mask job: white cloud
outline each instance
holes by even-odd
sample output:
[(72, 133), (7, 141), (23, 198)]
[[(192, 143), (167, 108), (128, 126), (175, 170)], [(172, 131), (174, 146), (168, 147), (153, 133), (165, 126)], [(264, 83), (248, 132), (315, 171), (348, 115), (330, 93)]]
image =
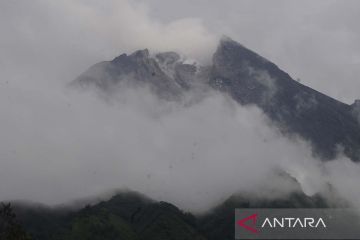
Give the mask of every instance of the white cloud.
[(346, 159), (345, 164), (331, 165), (328, 173), (322, 169), (327, 166), (312, 158), (310, 148), (302, 141), (290, 141), (266, 125), (266, 119), (256, 107), (244, 108), (219, 93), (212, 93), (196, 104), (186, 107), (178, 103), (165, 102), (156, 98), (145, 89), (125, 89), (120, 92), (119, 97), (109, 103), (105, 103), (92, 93), (64, 92), (55, 88), (29, 89), (25, 87), (10, 85), (0, 90), (2, 116), (0, 150), (1, 154), (0, 169), (0, 194), (2, 199), (24, 199), (55, 204), (103, 193), (112, 189), (125, 188), (139, 191), (159, 200), (169, 201), (185, 209), (197, 210), (205, 210), (234, 193), (241, 191), (252, 191), (265, 197), (271, 197), (265, 193), (273, 189), (280, 195), (295, 189), (292, 184), (281, 178), (277, 178), (274, 173), (283, 170), (296, 177), (307, 194), (311, 194), (321, 191), (328, 182), (341, 189), (344, 197), (357, 186), (342, 187), (346, 182), (343, 174), (347, 175), (349, 169), (354, 183), (357, 183), (357, 168), (346, 167), (353, 164)]
[(136, 49), (150, 48), (154, 51), (178, 50), (194, 58), (208, 61), (211, 53), (215, 47), (216, 41), (215, 37), (205, 29), (200, 19), (188, 18), (175, 20), (168, 23), (162, 23), (149, 16), (145, 6), (126, 0), (108, 0), (98, 3), (91, 1), (80, 1), (74, 0), (54, 1), (36, 0), (32, 1), (17, 0), (0, 2), (0, 31), (1, 36), (0, 43), (1, 56), (0, 56), (2, 79), (13, 77), (13, 71), (17, 74), (28, 74), (29, 71), (37, 74), (41, 71), (42, 77), (59, 76), (69, 81), (92, 64), (104, 60), (111, 59), (124, 52), (130, 52)]
[[(215, 94), (209, 96), (199, 103), (187, 108), (171, 103), (160, 102), (145, 90), (126, 90), (118, 101), (108, 105), (100, 101), (92, 94), (66, 93), (62, 91), (63, 85), (95, 62), (110, 59), (121, 53), (148, 47), (154, 50), (178, 50), (195, 58), (208, 59), (217, 39), (203, 26), (213, 23), (199, 13), (199, 17), (186, 16), (164, 23), (156, 19), (145, 5), (128, 1), (75, 1), (16, 0), (0, 2), (0, 109), (1, 113), (0, 138), (0, 200), (21, 198), (50, 203), (58, 203), (103, 192), (115, 188), (126, 187), (143, 192), (155, 198), (170, 201), (184, 208), (205, 209), (238, 190), (273, 188), (278, 179), (273, 179), (273, 169), (284, 169), (300, 181), (304, 190), (309, 194), (319, 191), (329, 181), (356, 204), (359, 199), (357, 195), (358, 166), (346, 159), (336, 162), (320, 164), (312, 158), (307, 143), (301, 142), (293, 143), (283, 138), (264, 124), (265, 119), (260, 111), (254, 108), (243, 108), (221, 95)], [(260, 50), (270, 56), (280, 50), (274, 58), (283, 64), (292, 56), (297, 56), (311, 40), (311, 36), (318, 27), (310, 28), (309, 35), (299, 38), (305, 32), (284, 34), (294, 25), (281, 29), (289, 19), (272, 19), (271, 14), (264, 18), (247, 17), (245, 8), (238, 26), (233, 24), (237, 17), (237, 8), (227, 2), (224, 8), (211, 8), (220, 16), (228, 15), (232, 22), (223, 17), (223, 22), (214, 24), (220, 31), (230, 29), (234, 36), (249, 46), (259, 46)], [(340, 38), (339, 43), (347, 43), (351, 38), (331, 32), (323, 38), (331, 41), (334, 34)], [(323, 74), (317, 79), (322, 79), (332, 73), (326, 65), (318, 68)], [(262, 26), (264, 19), (271, 24), (282, 23), (275, 30), (267, 25)], [(286, 39), (297, 39), (296, 45), (286, 46)], [(334, 42), (314, 53), (319, 54), (334, 46)], [(313, 59), (310, 55), (300, 59), (299, 63)], [(342, 62), (351, 48), (351, 43), (348, 50), (338, 61)], [(287, 51), (296, 47), (300, 43), (299, 52)], [(292, 63), (288, 63), (292, 72), (297, 70)], [(315, 73), (314, 69), (310, 67), (309, 75)], [(349, 81), (342, 90), (350, 88)], [(308, 49), (316, 49), (319, 42)], [(278, 12), (276, 7), (269, 6), (273, 11)], [(336, 84), (329, 84), (329, 91)], [(303, 25), (295, 20), (295, 26)], [(349, 181), (342, 176), (350, 176)], [(260, 13), (266, 15), (264, 8)], [(320, 62), (321, 57), (313, 62)]]
[(208, 29), (217, 34), (226, 34), (274, 62), (296, 79), (300, 78), (302, 83), (310, 86), (333, 97), (350, 104), (359, 96), (360, 82), (358, 78), (360, 71), (358, 65), (360, 57), (360, 49), (358, 43), (360, 39), (360, 31), (357, 25), (360, 14), (359, 1), (353, 0), (344, 1), (328, 0), (305, 0), (301, 1), (273, 0), (269, 1), (261, 0), (228, 0), (218, 1), (196, 0), (173, 1), (161, 0), (148, 0), (140, 2), (146, 2), (150, 7), (152, 15), (167, 21), (178, 18), (196, 16), (202, 19)]

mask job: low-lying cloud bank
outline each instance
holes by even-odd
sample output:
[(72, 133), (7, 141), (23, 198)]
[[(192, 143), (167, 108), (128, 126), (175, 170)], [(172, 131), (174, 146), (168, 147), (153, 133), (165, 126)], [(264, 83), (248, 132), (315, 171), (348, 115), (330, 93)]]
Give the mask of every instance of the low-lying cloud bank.
[[(276, 174), (280, 170), (285, 171), (298, 180), (305, 192), (310, 195), (326, 189), (328, 182), (345, 198), (360, 206), (360, 193), (356, 190), (360, 174), (360, 166), (345, 158), (323, 164), (312, 157), (310, 147), (301, 140), (290, 141), (268, 126), (266, 117), (255, 107), (242, 107), (221, 93), (209, 92), (201, 101), (185, 106), (181, 103), (169, 102), (157, 98), (145, 88), (122, 88), (117, 98), (113, 98), (109, 101), (103, 101), (93, 92), (64, 91), (56, 88), (40, 88), (36, 90), (9, 85), (0, 89), (0, 98), (2, 113), (0, 152), (1, 152), (0, 171), (0, 192), (1, 200), (12, 199), (22, 199), (51, 204), (57, 204), (80, 198), (97, 195), (113, 189), (127, 188), (141, 192), (153, 198), (171, 202), (183, 208), (198, 211), (205, 210), (236, 192), (252, 192), (265, 197), (276, 197), (294, 190), (294, 184)], [(272, 191), (274, 196), (268, 195)]]

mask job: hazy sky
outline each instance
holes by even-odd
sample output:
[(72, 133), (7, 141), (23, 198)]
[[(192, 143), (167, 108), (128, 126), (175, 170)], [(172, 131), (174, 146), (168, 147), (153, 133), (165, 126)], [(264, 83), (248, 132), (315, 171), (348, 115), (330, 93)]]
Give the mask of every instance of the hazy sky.
[(101, 101), (92, 93), (70, 93), (63, 90), (65, 85), (94, 63), (113, 58), (124, 52), (128, 53), (140, 48), (148, 48), (153, 51), (175, 50), (204, 63), (210, 62), (219, 37), (226, 34), (273, 61), (296, 78), (318, 90), (349, 103), (359, 96), (360, 31), (357, 25), (360, 19), (360, 1), (269, 1), (207, 1), (203, 0), (181, 1), (159, 0), (140, 1), (114, 0), (62, 0), (57, 1), (39, 0), (0, 0), (0, 199), (25, 199), (50, 203), (60, 203), (117, 188), (126, 187), (144, 192), (152, 197), (169, 201), (193, 210), (205, 209), (238, 190), (247, 190), (249, 183), (261, 185), (265, 182), (287, 189), (274, 180), (268, 180), (273, 168), (283, 169), (299, 180), (305, 192), (314, 193), (329, 182), (360, 206), (358, 186), (360, 169), (358, 165), (340, 156), (338, 161), (321, 164), (312, 158), (309, 146), (303, 142), (290, 142), (265, 125), (266, 119), (258, 109), (241, 107), (220, 94), (212, 93), (199, 103), (188, 108), (161, 102), (144, 89), (137, 91), (124, 89), (118, 102), (111, 105)]
[(183, 18), (199, 18), (210, 32), (218, 34), (226, 34), (273, 61), (295, 78), (300, 78), (302, 82), (343, 101), (351, 104), (355, 98), (360, 98), (360, 29), (358, 25), (360, 18), (360, 2), (355, 0), (244, 0), (226, 0), (222, 1), (202, 0), (169, 1), (165, 0), (149, 0), (145, 1), (149, 8), (149, 14), (154, 18), (160, 19), (165, 22)]
[(26, 68), (44, 67), (55, 75), (59, 73), (68, 81), (93, 63), (114, 57), (123, 52), (127, 52), (140, 48), (149, 48), (153, 50), (162, 50), (175, 49), (197, 58), (209, 59), (215, 47), (217, 37), (226, 34), (273, 61), (295, 78), (300, 78), (302, 82), (345, 102), (352, 103), (355, 98), (360, 98), (360, 66), (360, 29), (358, 25), (360, 18), (360, 1), (310, 0), (297, 1), (291, 0), (185, 0), (181, 1), (165, 0), (105, 0), (101, 1), (87, 0), (69, 0), (55, 1), (35, 0), (31, 1), (19, 0), (0, 0), (0, 7), (0, 63), (2, 74), (16, 66), (18, 75)]

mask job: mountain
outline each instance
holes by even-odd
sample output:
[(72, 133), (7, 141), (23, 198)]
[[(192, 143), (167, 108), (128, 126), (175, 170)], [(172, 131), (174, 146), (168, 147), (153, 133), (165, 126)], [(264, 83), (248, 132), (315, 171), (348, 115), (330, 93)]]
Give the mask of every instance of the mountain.
[(274, 200), (254, 199), (250, 199), (243, 196), (232, 196), (223, 203), (198, 219), (199, 223), (198, 224), (201, 232), (206, 233), (207, 240), (229, 240), (234, 239), (234, 223), (235, 213), (234, 209), (239, 208), (328, 208), (329, 206), (327, 202), (322, 197), (318, 196), (309, 197), (301, 193), (291, 193), (286, 198), (272, 199)]
[(208, 66), (200, 66), (196, 63), (188, 63), (178, 54), (174, 52), (159, 53), (152, 56), (147, 49), (137, 51), (129, 55), (123, 54), (110, 61), (101, 62), (91, 67), (71, 83), (82, 88), (93, 86), (108, 94), (114, 91), (125, 83), (136, 86), (145, 85), (149, 87), (160, 97), (171, 101), (180, 99), (184, 92), (204, 85), (228, 94), (239, 103), (243, 105), (253, 104), (261, 108), (285, 136), (299, 135), (312, 144), (314, 155), (324, 160), (330, 160), (336, 157), (339, 150), (343, 150), (344, 154), (354, 161), (360, 161), (360, 138), (359, 103), (355, 102), (352, 106), (345, 104), (297, 82), (273, 63), (227, 37), (223, 37), (220, 42), (213, 56), (212, 64)]
[(197, 67), (193, 64), (188, 64), (181, 61), (180, 55), (174, 52), (168, 52), (160, 53), (152, 57), (147, 49), (136, 51), (129, 55), (123, 54), (110, 61), (101, 62), (94, 65), (76, 79), (72, 84), (77, 86), (84, 87), (91, 85), (95, 86), (105, 92), (110, 93), (114, 91), (124, 83), (134, 86), (141, 85), (146, 85), (160, 97), (170, 100), (174, 100), (179, 98), (183, 90), (190, 88), (196, 77)]
[(135, 192), (118, 193), (110, 199), (93, 205), (89, 205), (77, 210), (62, 208), (58, 209), (26, 205), (15, 205), (14, 209), (20, 222), (24, 228), (34, 240), (106, 240), (118, 239), (123, 240), (219, 240), (229, 240), (234, 239), (234, 208), (300, 208), (325, 208), (330, 206), (325, 199), (319, 196), (309, 197), (300, 192), (294, 192), (285, 197), (268, 200), (260, 199), (252, 199), (242, 196), (232, 196), (215, 208), (202, 215), (195, 215), (182, 211), (172, 204), (164, 202), (157, 202)]
[[(82, 203), (82, 205), (67, 207), (66, 205), (51, 208), (41, 205), (17, 203), (13, 204), (14, 213), (7, 214), (17, 218), (14, 222), (22, 235), (34, 240), (111, 240), (116, 239), (127, 240), (234, 240), (234, 221), (236, 208), (344, 208), (352, 206), (346, 201), (330, 186), (321, 193), (309, 196), (304, 193), (298, 181), (285, 172), (279, 172), (279, 176), (293, 184), (293, 190), (286, 193), (277, 194), (273, 191), (265, 197), (264, 193), (248, 193), (244, 192), (233, 195), (206, 212), (199, 214), (193, 214), (182, 210), (170, 203), (160, 201), (156, 201), (136, 192), (128, 191), (118, 193), (109, 199), (97, 203), (90, 200), (91, 204)], [(0, 213), (0, 224), (3, 219)]]
[(203, 240), (207, 239), (196, 229), (196, 220), (194, 216), (189, 213), (185, 213), (173, 205), (165, 202), (157, 202), (137, 193), (131, 192), (127, 192), (116, 195), (109, 200), (101, 202), (91, 206), (89, 205), (79, 210), (59, 209), (53, 209), (42, 207), (29, 206), (19, 205), (15, 206), (15, 212), (29, 234), (36, 240), (70, 239), (83, 240), (111, 240), (115, 239), (132, 240), (139, 240), (143, 239), (152, 240)]
[(335, 157), (339, 146), (344, 148), (344, 153), (354, 161), (360, 161), (360, 125), (357, 120), (353, 115), (351, 106), (338, 101), (299, 83), (291, 78), (288, 74), (280, 69), (274, 64), (231, 39), (225, 38), (220, 43), (213, 57), (213, 63), (210, 84), (216, 88), (228, 93), (237, 101), (242, 104), (254, 104), (261, 108), (270, 119), (272, 119), (285, 134), (297, 134), (311, 142), (316, 154), (323, 159), (331, 159)]
[(358, 121), (360, 124), (360, 101), (358, 98), (357, 101), (356, 99), (352, 105), (351, 104), (351, 109), (354, 116)]
[[(151, 55), (147, 49), (136, 51), (129, 55), (123, 54), (111, 60), (95, 64), (73, 81), (70, 86), (85, 89), (90, 87), (110, 95), (126, 85), (137, 86), (146, 86), (160, 98), (169, 101), (180, 101), (187, 91), (206, 88), (214, 89), (230, 96), (241, 105), (254, 105), (260, 108), (283, 134), (290, 138), (294, 135), (298, 135), (312, 143), (314, 154), (324, 160), (332, 160), (340, 147), (352, 161), (360, 161), (360, 100), (356, 100), (352, 105), (345, 104), (297, 82), (273, 63), (229, 38), (224, 37), (220, 42), (213, 56), (212, 64), (204, 66), (189, 60), (174, 52), (167, 52)], [(2, 226), (11, 226), (22, 236), (38, 240), (58, 240), (63, 239), (90, 240), (156, 240), (227, 240), (234, 239), (234, 208), (322, 208), (348, 206), (334, 191), (330, 186), (324, 193), (312, 196), (308, 196), (302, 192), (299, 184), (293, 179), (298, 186), (296, 190), (280, 197), (266, 198), (244, 194), (234, 195), (216, 207), (201, 215), (196, 215), (183, 211), (170, 203), (156, 201), (134, 192), (119, 193), (108, 200), (78, 208), (50, 208), (42, 206), (15, 204), (16, 222), (14, 213), (0, 214), (0, 240)], [(8, 224), (8, 218), (14, 224)]]

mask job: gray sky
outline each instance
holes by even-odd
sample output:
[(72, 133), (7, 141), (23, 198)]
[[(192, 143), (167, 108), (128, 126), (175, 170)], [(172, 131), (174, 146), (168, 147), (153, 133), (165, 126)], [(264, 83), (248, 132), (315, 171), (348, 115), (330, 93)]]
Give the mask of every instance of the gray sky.
[(316, 89), (348, 103), (352, 103), (356, 98), (360, 98), (360, 39), (360, 29), (358, 25), (360, 18), (360, 2), (355, 0), (269, 0), (226, 0), (222, 1), (202, 0), (169, 1), (165, 0), (148, 0), (149, 14), (154, 18), (158, 18), (165, 22), (183, 18), (199, 18), (210, 32), (217, 34), (226, 34), (273, 61), (295, 78), (300, 78), (302, 82)]
[(360, 84), (358, 80), (360, 55), (358, 22), (360, 2), (350, 1), (208, 1), (200, 0), (185, 1), (69, 0), (56, 1), (40, 0), (0, 0), (0, 199), (25, 199), (53, 204), (101, 193), (110, 189), (125, 187), (141, 191), (155, 198), (170, 201), (184, 208), (203, 210), (239, 189), (248, 190), (249, 183), (261, 185), (265, 182), (279, 186), (279, 182), (267, 180), (272, 168), (282, 168), (298, 179), (306, 193), (314, 193), (329, 181), (353, 201), (360, 205), (358, 186), (360, 167), (346, 158), (320, 166), (311, 156), (309, 146), (302, 142), (291, 143), (266, 126), (264, 117), (258, 109), (240, 107), (219, 94), (210, 95), (198, 104), (187, 108), (160, 102), (144, 89), (137, 91), (125, 89), (118, 103), (109, 106), (90, 93), (66, 93), (63, 87), (91, 65), (140, 48), (148, 48), (154, 51), (176, 50), (204, 63), (209, 62), (220, 35), (226, 34), (273, 61), (293, 76), (323, 92), (349, 103), (359, 95)]
[(209, 59), (215, 47), (217, 37), (226, 34), (273, 61), (295, 78), (300, 78), (303, 83), (340, 100), (350, 103), (356, 98), (360, 98), (360, 67), (360, 29), (358, 25), (360, 18), (360, 2), (355, 0), (338, 1), (332, 0), (306, 0), (302, 1), (288, 0), (224, 0), (220, 1), (194, 0), (175, 1), (171, 0), (107, 0), (100, 1), (89, 0), (35, 1), (15, 0), (11, 1), (3, 0), (0, 3), (0, 51), (0, 67), (3, 74), (16, 66), (18, 74), (26, 68), (45, 68), (53, 75), (59, 75), (68, 81), (92, 64), (138, 48), (149, 48), (153, 50), (177, 50), (196, 58)]

